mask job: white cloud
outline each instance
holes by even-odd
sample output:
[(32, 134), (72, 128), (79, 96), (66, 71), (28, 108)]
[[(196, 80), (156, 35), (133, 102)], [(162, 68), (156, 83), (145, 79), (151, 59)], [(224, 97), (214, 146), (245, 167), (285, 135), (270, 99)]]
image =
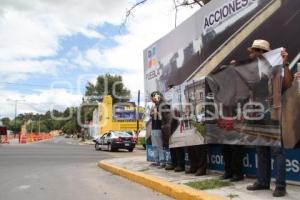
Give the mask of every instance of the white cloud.
[(13, 73), (5, 74), (7, 75), (3, 74), (3, 76), (0, 72), (0, 80), (3, 82), (14, 83), (14, 82), (27, 80), (29, 77), (29, 75), (27, 74)]
[[(63, 1), (51, 0), (12, 1), (7, 0), (1, 0), (0, 5), (3, 14), (0, 17), (0, 38), (6, 42), (1, 44), (0, 51), (6, 49), (10, 50), (5, 54), (14, 58), (17, 57), (32, 57), (53, 55), (59, 47), (58, 39), (62, 36), (68, 36), (73, 34), (80, 33), (88, 37), (101, 39), (105, 38), (99, 33), (92, 29), (106, 22), (109, 22), (115, 24), (119, 24), (123, 16), (122, 13), (125, 13), (125, 8), (129, 5), (126, 0), (113, 1), (109, 0), (87, 0), (83, 1), (79, 0), (67, 0)], [(0, 56), (3, 56), (2, 51)]]
[(26, 95), (24, 98), (26, 102), (29, 102), (29, 104), (41, 105), (41, 104), (45, 106), (46, 107), (42, 108), (40, 112), (51, 109), (57, 109), (61, 110), (67, 107), (72, 106), (78, 106), (80, 103), (83, 95), (73, 94), (64, 89), (50, 89), (48, 90), (43, 90), (38, 94)]
[[(87, 37), (102, 40), (106, 38), (94, 29), (99, 26), (107, 22), (118, 26), (122, 22), (126, 9), (130, 7), (135, 1), (123, 0), (116, 1), (106, 0), (67, 0), (63, 1), (57, 0), (35, 0), (27, 1), (17, 0), (13, 1), (7, 0), (0, 0), (0, 36), (1, 40), (0, 49), (0, 76), (2, 80), (9, 81), (25, 80), (33, 75), (60, 73), (58, 67), (72, 68), (80, 66), (84, 68), (89, 68), (94, 65), (100, 68), (107, 68), (122, 69), (128, 72), (122, 74), (126, 86), (131, 89), (134, 96), (139, 88), (143, 92), (144, 87), (143, 78), (143, 50), (151, 44), (174, 28), (174, 6), (172, 0), (160, 1), (162, 0), (149, 0), (149, 2), (136, 8), (126, 27), (128, 34), (116, 36), (114, 38), (117, 43), (117, 47), (106, 49), (97, 49), (95, 46), (83, 53), (75, 47), (66, 58), (54, 59), (47, 59), (56, 55), (62, 47), (59, 39), (80, 33)], [(8, 95), (11, 99), (25, 98), (27, 103), (32, 102), (32, 108), (24, 102), (24, 108), (20, 107), (20, 112), (25, 111), (43, 112), (49, 109), (50, 105), (55, 105), (59, 108), (72, 105), (81, 100), (80, 95), (75, 95), (63, 90), (45, 90), (38, 93), (29, 95), (11, 91), (2, 91), (0, 97), (5, 99)], [(179, 12), (178, 18), (179, 22), (185, 19), (193, 13), (196, 9), (188, 9), (182, 8)], [(12, 108), (7, 109), (4, 104), (0, 106), (3, 111), (11, 113)], [(43, 60), (38, 58), (47, 58)]]
[(50, 110), (50, 109), (54, 109), (62, 111), (66, 108), (70, 106), (77, 106), (81, 103), (82, 95), (76, 94), (71, 93), (64, 89), (50, 89), (48, 90), (42, 90), (38, 93), (34, 94), (24, 94), (19, 92), (13, 91), (2, 90), (0, 96), (1, 101), (0, 102), (0, 108), (2, 116), (7, 116), (14, 117), (15, 102), (12, 100), (20, 100), (17, 105), (18, 107), (18, 113), (26, 113), (30, 112), (37, 113), (44, 113)]
[(40, 61), (31, 59), (25, 60), (13, 60), (9, 61), (3, 60), (0, 59), (0, 77), (2, 82), (14, 82), (26, 80), (32, 76), (47, 75), (54, 75), (59, 72), (58, 71), (59, 66), (66, 66), (66, 64), (64, 60), (53, 60), (49, 59)]
[(100, 40), (105, 39), (105, 37), (96, 31), (88, 29), (84, 29), (80, 31), (83, 35), (89, 38), (95, 38)]
[(13, 10), (7, 10), (1, 19), (0, 24), (0, 36), (2, 40), (0, 48), (0, 60), (10, 60), (24, 58), (34, 58), (44, 56), (52, 56), (56, 54), (56, 50), (60, 47), (57, 39), (57, 37), (64, 32), (60, 31), (52, 31), (50, 27), (47, 27), (45, 22), (40, 21), (38, 17), (34, 18), (24, 13)]
[(111, 67), (106, 59), (107, 59), (103, 53), (104, 52), (96, 48), (89, 48), (85, 53), (84, 59), (88, 62), (92, 63), (94, 65), (102, 68)]
[(61, 61), (57, 60), (45, 60), (41, 61), (35, 60), (12, 60), (14, 61), (10, 61), (6, 62), (6, 61), (1, 62), (0, 60), (0, 73), (8, 73), (6, 74), (13, 73), (35, 73), (48, 74), (46, 73), (54, 74), (57, 66), (62, 65)]
[[(130, 17), (127, 26), (128, 34), (124, 35), (119, 35), (114, 38), (118, 44), (116, 47), (108, 49), (97, 49), (94, 47), (86, 51), (85, 58), (89, 61), (102, 68), (107, 67), (120, 68), (131, 71), (123, 75), (125, 83), (131, 90), (136, 91), (141, 88), (142, 92), (144, 88), (143, 77), (143, 50), (160, 38), (169, 32), (174, 28), (174, 6), (173, 1), (169, 0), (168, 1), (152, 0), (147, 3), (136, 8), (133, 12), (133, 17)], [(185, 8), (179, 9), (177, 25), (193, 14), (198, 8), (193, 9)]]
[(0, 76), (2, 81), (14, 82), (29, 79), (32, 75), (36, 76), (45, 74), (54, 75), (57, 70), (58, 66), (71, 69), (78, 66), (84, 69), (89, 69), (94, 62), (89, 61), (82, 52), (77, 51), (77, 54), (72, 58), (57, 60), (49, 60), (49, 59), (42, 61), (36, 59), (43, 57), (55, 56), (62, 47), (60, 43), (60, 38), (66, 37), (80, 33), (87, 37), (102, 40), (106, 38), (93, 28), (107, 22), (114, 24), (120, 24), (125, 10), (129, 5), (127, 0), (112, 1), (110, 0), (87, 0), (83, 1), (79, 0), (68, 0), (64, 1), (48, 0), (16, 1), (2, 0), (0, 3), (0, 36), (1, 40), (0, 49)]
[(138, 90), (143, 91), (144, 89), (144, 80), (143, 69), (138, 69), (140, 70), (133, 70), (127, 73), (122, 74), (124, 85), (132, 91), (132, 93), (136, 93)]
[[(81, 33), (86, 36), (103, 40), (104, 36), (94, 30), (95, 27), (107, 22), (118, 25), (124, 18), (125, 10), (130, 7), (134, 2), (126, 0), (113, 1), (109, 0), (67, 0), (65, 1), (49, 0), (15, 1), (3, 0), (0, 3), (1, 10), (0, 21), (0, 36), (1, 40), (0, 51), (0, 60), (8, 62), (15, 62), (16, 59), (23, 59), (27, 60), (40, 57), (55, 56), (61, 47), (58, 40), (62, 37), (69, 36), (77, 33)], [(114, 37), (119, 46), (112, 49), (103, 50), (95, 49), (89, 49), (86, 53), (78, 55), (74, 63), (79, 66), (90, 66), (90, 64), (95, 64), (100, 67), (108, 67), (134, 69), (141, 68), (143, 65), (142, 61), (143, 51), (147, 46), (167, 33), (174, 28), (174, 6), (172, 0), (163, 1), (155, 0), (150, 0), (145, 4), (140, 6), (133, 10), (133, 17), (130, 17), (127, 26), (128, 34)], [(179, 12), (178, 16), (179, 22), (191, 15), (196, 9), (186, 9), (182, 8)], [(0, 62), (0, 68), (6, 67)], [(27, 69), (23, 67), (23, 72)]]

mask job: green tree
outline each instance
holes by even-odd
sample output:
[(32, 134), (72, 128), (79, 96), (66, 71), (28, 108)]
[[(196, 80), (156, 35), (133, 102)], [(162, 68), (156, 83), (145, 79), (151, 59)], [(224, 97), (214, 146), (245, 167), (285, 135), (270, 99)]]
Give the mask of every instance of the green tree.
[(67, 134), (70, 135), (78, 133), (80, 130), (80, 128), (77, 123), (76, 119), (72, 119), (70, 120), (62, 127), (62, 131)]
[(8, 129), (13, 131), (13, 132), (17, 133), (21, 131), (21, 127), (23, 124), (23, 120), (21, 119), (16, 118), (18, 119), (11, 120), (9, 124)]
[(121, 102), (125, 102), (129, 100), (130, 98), (130, 90), (129, 90), (125, 87), (123, 83), (122, 76), (106, 74), (105, 75), (101, 75), (97, 77), (97, 81), (95, 85), (90, 82), (87, 83), (85, 95), (87, 96), (87, 100), (86, 98), (85, 101), (90, 102), (95, 102), (100, 100), (103, 96), (107, 95), (111, 95), (113, 100), (113, 103)]
[(9, 126), (11, 120), (9, 119), (11, 118), (6, 117), (1, 119), (3, 125), (7, 127)]
[(84, 124), (87, 121), (91, 121), (93, 117), (93, 111), (98, 107), (95, 105), (89, 105), (89, 103), (93, 103), (101, 101), (102, 97), (106, 95), (110, 95), (112, 96), (113, 104), (117, 103), (118, 102), (124, 102), (129, 101), (130, 97), (130, 90), (127, 89), (124, 84), (122, 78), (122, 76), (116, 75), (104, 74), (106, 75), (101, 75), (97, 77), (97, 81), (95, 85), (89, 82), (87, 84), (85, 93), (86, 97), (83, 101), (80, 112), (81, 114), (81, 120)]

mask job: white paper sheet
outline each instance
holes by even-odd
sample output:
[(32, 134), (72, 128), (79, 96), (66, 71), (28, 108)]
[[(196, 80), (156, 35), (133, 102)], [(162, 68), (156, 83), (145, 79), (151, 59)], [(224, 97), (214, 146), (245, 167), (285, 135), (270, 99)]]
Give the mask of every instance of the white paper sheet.
[(273, 67), (280, 65), (284, 64), (283, 63), (283, 59), (281, 55), (281, 53), (283, 50), (282, 46), (281, 48), (278, 48), (265, 53), (263, 55)]

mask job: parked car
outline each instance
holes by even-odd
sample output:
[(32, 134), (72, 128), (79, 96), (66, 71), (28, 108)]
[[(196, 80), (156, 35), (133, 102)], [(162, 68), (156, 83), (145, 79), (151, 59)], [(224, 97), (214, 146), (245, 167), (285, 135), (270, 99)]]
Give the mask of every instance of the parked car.
[(98, 150), (102, 150), (115, 151), (119, 149), (126, 149), (130, 152), (132, 152), (135, 147), (135, 144), (134, 137), (127, 133), (128, 132), (118, 131), (111, 131), (107, 133), (106, 133), (100, 137), (93, 140), (95, 143), (95, 149)]
[(138, 142), (138, 138), (136, 132), (132, 130), (128, 130), (130, 131), (123, 131), (126, 132), (132, 136), (134, 140), (135, 144), (136, 143)]

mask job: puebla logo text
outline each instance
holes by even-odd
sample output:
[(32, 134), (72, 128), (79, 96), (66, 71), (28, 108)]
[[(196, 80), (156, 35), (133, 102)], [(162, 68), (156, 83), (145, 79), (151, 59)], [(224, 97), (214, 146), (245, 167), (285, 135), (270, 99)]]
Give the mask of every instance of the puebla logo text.
[(152, 68), (151, 67), (156, 65), (157, 64), (156, 53), (156, 47), (154, 47), (150, 48), (147, 52), (147, 64), (148, 68)]

